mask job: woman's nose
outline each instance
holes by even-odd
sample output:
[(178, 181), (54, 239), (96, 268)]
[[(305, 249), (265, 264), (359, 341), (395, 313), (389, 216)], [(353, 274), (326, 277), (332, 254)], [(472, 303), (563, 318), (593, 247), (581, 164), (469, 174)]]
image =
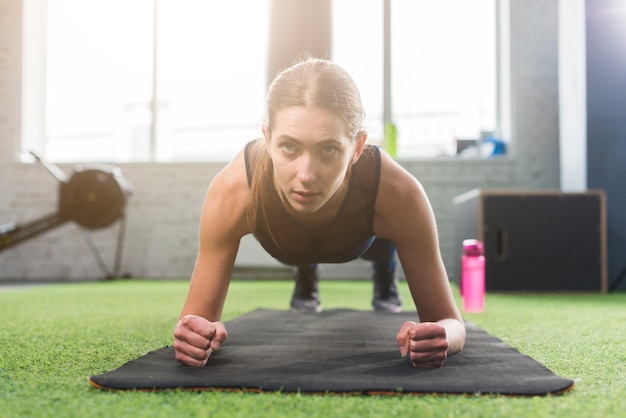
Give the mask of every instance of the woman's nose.
[(315, 166), (313, 158), (310, 155), (304, 154), (299, 158), (298, 165), (297, 179), (303, 184), (307, 184), (315, 181), (316, 177), (315, 170)]

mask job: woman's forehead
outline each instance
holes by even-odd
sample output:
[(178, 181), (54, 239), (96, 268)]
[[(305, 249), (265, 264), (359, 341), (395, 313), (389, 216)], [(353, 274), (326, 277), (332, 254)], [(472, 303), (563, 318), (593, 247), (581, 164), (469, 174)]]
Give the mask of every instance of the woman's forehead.
[(346, 125), (343, 119), (342, 119), (331, 111), (317, 107), (305, 107), (295, 106), (280, 109), (275, 115), (274, 122), (271, 127), (273, 136), (289, 136), (296, 139), (303, 135), (309, 135), (314, 133), (316, 137), (323, 137), (326, 139), (335, 139), (340, 140), (342, 136), (346, 136)]

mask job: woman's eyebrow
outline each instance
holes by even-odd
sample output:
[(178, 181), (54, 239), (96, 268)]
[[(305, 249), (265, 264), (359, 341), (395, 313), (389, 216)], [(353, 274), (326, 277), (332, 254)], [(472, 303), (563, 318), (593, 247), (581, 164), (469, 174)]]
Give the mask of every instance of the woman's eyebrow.
[(342, 142), (332, 138), (328, 138), (330, 139), (326, 139), (319, 142), (319, 145), (335, 145), (342, 144), (340, 143)]
[[(333, 138), (328, 138), (315, 142), (314, 146), (319, 147), (330, 146), (328, 145), (337, 146), (341, 146), (341, 141)], [(304, 144), (303, 142), (296, 138), (286, 134), (275, 137), (276, 141), (285, 141), (294, 143), (298, 145)]]
[(297, 139), (288, 135), (284, 134), (282, 135), (278, 135), (280, 136), (276, 137), (276, 140), (283, 141), (287, 141), (299, 143), (301, 142)]

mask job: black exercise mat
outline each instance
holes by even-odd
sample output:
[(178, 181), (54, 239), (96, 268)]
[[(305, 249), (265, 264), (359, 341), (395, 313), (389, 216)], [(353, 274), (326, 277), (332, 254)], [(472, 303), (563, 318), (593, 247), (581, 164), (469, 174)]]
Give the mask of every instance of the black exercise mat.
[(417, 369), (412, 367), (408, 359), (400, 356), (395, 336), (404, 320), (414, 320), (416, 315), (407, 313), (393, 314), (348, 310), (332, 310), (317, 314), (297, 314), (286, 311), (257, 310), (226, 323), (229, 337), (220, 350), (212, 354), (207, 366), (200, 368), (185, 366), (175, 361), (173, 347), (166, 347), (153, 351), (110, 372), (91, 377), (90, 382), (97, 388), (113, 390), (165, 390), (169, 389), (270, 391), (323, 393), (328, 392), (367, 394), (392, 393), (493, 394), (533, 396), (562, 392), (571, 388), (574, 381), (556, 376), (544, 366), (472, 324), (466, 324), (467, 336), (465, 348), (461, 353), (449, 357), (440, 369)]

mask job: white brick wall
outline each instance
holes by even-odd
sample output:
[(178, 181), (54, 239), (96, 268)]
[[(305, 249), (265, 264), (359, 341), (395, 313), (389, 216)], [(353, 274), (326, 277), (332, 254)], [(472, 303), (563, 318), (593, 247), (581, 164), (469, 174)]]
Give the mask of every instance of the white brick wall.
[(19, 135), (20, 96), (21, 72), (21, 1), (13, 0), (0, 0), (0, 164), (11, 160), (17, 153), (17, 139)]
[[(442, 253), (449, 272), (453, 272), (454, 219), (451, 200), (455, 196), (474, 188), (559, 188), (558, 118), (557, 3), (551, 0), (511, 0), (511, 54), (513, 115), (512, 132), (515, 154), (505, 159), (484, 161), (450, 160), (402, 161), (403, 165), (421, 181), (430, 197), (438, 223)], [(191, 273), (197, 248), (197, 232), (200, 209), (208, 183), (223, 165), (218, 163), (194, 164), (120, 164), (126, 178), (132, 182), (135, 190), (128, 204), (128, 223), (121, 270), (136, 277), (187, 278)], [(55, 210), (57, 198), (56, 180), (40, 165), (15, 163), (19, 139), (21, 1), (0, 0), (0, 193), (0, 223), (27, 221)], [(68, 224), (0, 253), (0, 281), (23, 280), (80, 280), (101, 278), (102, 274), (84, 242), (78, 227)], [(266, 254), (254, 240), (246, 238), (241, 246), (236, 267), (263, 266), (267, 268), (283, 268)], [(117, 229), (117, 224), (92, 234), (109, 269), (113, 264)], [(356, 261), (344, 265), (322, 266), (324, 276), (343, 277), (360, 277), (369, 275), (368, 262)], [(73, 166), (61, 166), (66, 173), (71, 173)]]

